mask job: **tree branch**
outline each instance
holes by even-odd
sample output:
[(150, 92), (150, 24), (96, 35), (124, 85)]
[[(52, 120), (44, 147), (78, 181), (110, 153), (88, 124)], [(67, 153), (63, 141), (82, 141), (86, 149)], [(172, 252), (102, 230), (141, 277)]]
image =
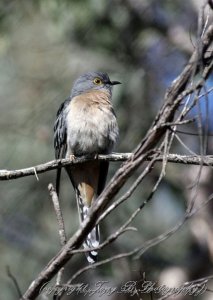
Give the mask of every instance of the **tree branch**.
[[(60, 206), (58, 196), (55, 189), (54, 188), (53, 184), (50, 183), (48, 186), (48, 189), (50, 193), (51, 199), (53, 203), (54, 208), (58, 224), (59, 235), (60, 239), (60, 243), (62, 247), (66, 244), (67, 239), (65, 230), (65, 226), (62, 212)], [(57, 275), (56, 282), (56, 286), (59, 286), (61, 282), (63, 273), (64, 272), (64, 268), (62, 267), (59, 271)]]
[[(37, 174), (43, 173), (49, 171), (69, 165), (82, 163), (94, 159), (94, 156), (83, 156), (81, 157), (77, 157), (74, 159), (63, 159), (53, 160), (45, 163), (30, 167), (16, 170), (0, 170), (0, 180), (6, 180), (15, 179), (27, 176), (35, 175), (37, 179)], [(98, 155), (98, 159), (101, 160), (122, 161), (124, 161), (130, 158), (132, 154), (130, 153), (124, 153), (126, 154), (118, 153), (113, 153), (115, 154), (103, 155)]]
[[(69, 165), (82, 163), (94, 159), (87, 156), (83, 156), (74, 159), (74, 160), (69, 159), (65, 159), (55, 160), (27, 168), (20, 169), (16, 170), (0, 170), (0, 181), (10, 180), (33, 175), (37, 177), (37, 174), (43, 173), (62, 167)], [(168, 154), (166, 157), (167, 161), (171, 163), (175, 163), (189, 165), (199, 165), (202, 163), (203, 166), (213, 166), (213, 155), (209, 155), (204, 157), (199, 155), (186, 155), (172, 154)], [(120, 161), (121, 162), (126, 161), (133, 156), (133, 153), (115, 153), (107, 155), (100, 155), (95, 159), (102, 160), (116, 162)], [(163, 161), (164, 157), (163, 155), (159, 155), (154, 161)], [(153, 160), (153, 154), (151, 154), (146, 157), (147, 162)]]

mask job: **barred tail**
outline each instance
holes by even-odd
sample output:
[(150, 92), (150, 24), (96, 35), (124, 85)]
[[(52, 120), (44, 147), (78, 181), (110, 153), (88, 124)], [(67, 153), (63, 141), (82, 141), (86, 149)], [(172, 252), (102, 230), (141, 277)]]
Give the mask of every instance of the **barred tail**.
[[(83, 244), (84, 249), (93, 248), (95, 248), (99, 246), (100, 242), (100, 234), (99, 225), (96, 225), (87, 236)], [(80, 224), (81, 223), (85, 220), (89, 213), (90, 207), (88, 207), (84, 204), (80, 195), (77, 189), (76, 190), (76, 195), (80, 220)], [(84, 253), (86, 254), (86, 257), (89, 263), (94, 263), (96, 262), (98, 253), (97, 250), (93, 250), (89, 252)]]
[[(83, 242), (83, 247), (86, 249), (90, 248), (94, 248), (98, 247), (100, 242), (100, 238), (99, 225), (96, 226), (96, 227), (92, 229), (92, 230), (88, 235), (84, 243)], [(97, 261), (97, 257), (98, 253), (97, 250), (93, 250), (89, 252), (86, 252), (86, 257), (89, 263), (95, 263)]]
[[(79, 214), (80, 224), (86, 219), (90, 212), (92, 205), (96, 199), (101, 193), (105, 185), (108, 168), (108, 162), (93, 161), (89, 161), (72, 167), (66, 167), (67, 172), (69, 176), (75, 190), (78, 209)], [(95, 248), (99, 246), (100, 239), (99, 228), (98, 226), (94, 227), (85, 239), (83, 245), (85, 249)], [(93, 250), (85, 254), (89, 263), (94, 263), (97, 259), (97, 250)]]

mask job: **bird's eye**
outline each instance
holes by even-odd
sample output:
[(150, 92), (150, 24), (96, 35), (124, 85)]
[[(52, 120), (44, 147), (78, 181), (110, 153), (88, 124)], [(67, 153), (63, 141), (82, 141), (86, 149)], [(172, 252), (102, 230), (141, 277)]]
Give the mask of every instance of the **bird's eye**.
[(99, 85), (101, 85), (103, 83), (101, 79), (97, 77), (98, 78), (96, 78), (93, 80), (94, 84)]

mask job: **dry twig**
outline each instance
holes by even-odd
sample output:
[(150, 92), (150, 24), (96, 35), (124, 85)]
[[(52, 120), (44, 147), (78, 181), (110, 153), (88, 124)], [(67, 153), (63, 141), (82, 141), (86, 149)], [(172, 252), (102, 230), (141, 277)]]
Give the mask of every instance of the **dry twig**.
[[(80, 157), (73, 160), (67, 159), (55, 160), (42, 164), (33, 167), (25, 168), (17, 170), (0, 170), (0, 180), (10, 180), (20, 178), (27, 176), (35, 175), (35, 169), (37, 174), (42, 173), (56, 169), (59, 167), (63, 167), (70, 164), (75, 164), (82, 163), (89, 160), (91, 160), (94, 158), (84, 157)], [(208, 155), (204, 157), (197, 155), (189, 155), (171, 154), (167, 154), (166, 158), (168, 162), (189, 165), (200, 165), (203, 158), (203, 166), (213, 166), (213, 155)], [(115, 153), (107, 155), (100, 155), (95, 159), (103, 160), (107, 160), (115, 162), (121, 161), (120, 162), (126, 161), (132, 157), (134, 153)], [(153, 159), (153, 154), (151, 154), (146, 156), (145, 160), (149, 161)], [(164, 160), (163, 155), (159, 155), (156, 161), (160, 161)]]
[[(67, 239), (66, 237), (64, 221), (61, 209), (60, 210), (60, 206), (58, 196), (52, 184), (49, 184), (48, 187), (53, 204), (56, 215), (57, 220), (58, 224), (59, 231), (60, 243), (62, 247), (66, 244)], [(61, 283), (62, 277), (64, 270), (63, 266), (59, 271), (57, 275), (56, 282), (56, 286), (59, 286)]]

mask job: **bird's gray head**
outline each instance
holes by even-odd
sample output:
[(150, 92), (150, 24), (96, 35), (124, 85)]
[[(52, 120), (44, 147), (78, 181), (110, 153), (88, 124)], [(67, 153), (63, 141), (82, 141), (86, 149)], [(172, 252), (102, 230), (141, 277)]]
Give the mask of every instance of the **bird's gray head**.
[(87, 92), (91, 90), (98, 90), (108, 92), (109, 92), (111, 96), (113, 84), (114, 85), (119, 84), (121, 83), (117, 81), (111, 81), (107, 73), (99, 72), (88, 72), (88, 73), (81, 75), (74, 83), (73, 87), (71, 91), (71, 98), (72, 98), (83, 93)]

